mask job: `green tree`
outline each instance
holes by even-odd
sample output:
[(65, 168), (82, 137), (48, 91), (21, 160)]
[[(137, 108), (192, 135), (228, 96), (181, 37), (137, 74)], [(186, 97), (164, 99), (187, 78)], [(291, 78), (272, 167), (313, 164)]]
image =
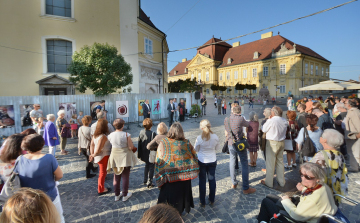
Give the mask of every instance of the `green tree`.
[(180, 84), (180, 92), (187, 92), (191, 93), (198, 90), (198, 85), (196, 85), (196, 78), (195, 78), (192, 80), (189, 78), (185, 80), (181, 83)]
[(226, 91), (227, 89), (227, 87), (225, 86), (219, 86), (219, 90), (222, 91)]
[(180, 86), (184, 81), (180, 79), (174, 82), (171, 82), (168, 84), (169, 92), (175, 93), (179, 93), (180, 91)]
[(235, 89), (239, 91), (239, 95), (240, 95), (240, 91), (244, 90), (245, 89), (245, 85), (241, 84), (239, 82), (235, 85)]
[(75, 53), (72, 58), (72, 62), (69, 67), (68, 70), (70, 74), (70, 80), (76, 85), (76, 89), (83, 93), (88, 89), (92, 90), (96, 96), (104, 96), (118, 91), (121, 92), (131, 91), (131, 87), (124, 88), (133, 82), (133, 77), (130, 64), (125, 61), (122, 55), (118, 54), (117, 48), (106, 43), (106, 44), (95, 43), (91, 46), (86, 45), (80, 49), (80, 51)]

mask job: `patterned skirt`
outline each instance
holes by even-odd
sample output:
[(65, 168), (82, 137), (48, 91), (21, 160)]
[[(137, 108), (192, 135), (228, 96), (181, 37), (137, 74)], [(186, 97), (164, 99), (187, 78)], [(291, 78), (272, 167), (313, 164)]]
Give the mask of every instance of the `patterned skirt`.
[(248, 148), (249, 152), (257, 152), (259, 149), (259, 145), (257, 144), (250, 144), (250, 147)]

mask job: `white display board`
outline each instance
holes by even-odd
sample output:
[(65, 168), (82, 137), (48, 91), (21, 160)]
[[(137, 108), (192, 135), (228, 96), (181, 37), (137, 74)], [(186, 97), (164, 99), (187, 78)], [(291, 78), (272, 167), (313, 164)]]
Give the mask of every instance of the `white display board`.
[(124, 118), (129, 117), (128, 102), (129, 101), (116, 101), (116, 118)]

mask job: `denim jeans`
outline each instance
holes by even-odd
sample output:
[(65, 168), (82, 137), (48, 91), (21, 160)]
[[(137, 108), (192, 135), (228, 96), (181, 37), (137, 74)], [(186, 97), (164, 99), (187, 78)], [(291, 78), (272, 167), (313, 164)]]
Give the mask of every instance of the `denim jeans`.
[(235, 164), (236, 157), (237, 153), (239, 155), (242, 168), (242, 174), (243, 186), (243, 190), (245, 190), (249, 189), (249, 177), (248, 162), (247, 151), (245, 148), (243, 151), (239, 151), (235, 149), (232, 145), (228, 145), (229, 150), (230, 154), (230, 174), (231, 180), (233, 185), (237, 185), (238, 183), (237, 179), (236, 181)]
[(215, 172), (217, 164), (217, 161), (210, 163), (203, 163), (199, 161), (198, 161), (200, 169), (199, 178), (199, 184), (200, 202), (201, 204), (205, 204), (206, 186), (206, 178), (208, 178), (209, 186), (209, 198), (210, 202), (214, 202), (215, 200), (216, 185)]
[(333, 117), (333, 110), (332, 109), (328, 109), (328, 114), (332, 120)]
[(250, 107), (253, 108), (253, 103), (249, 103), (249, 109)]

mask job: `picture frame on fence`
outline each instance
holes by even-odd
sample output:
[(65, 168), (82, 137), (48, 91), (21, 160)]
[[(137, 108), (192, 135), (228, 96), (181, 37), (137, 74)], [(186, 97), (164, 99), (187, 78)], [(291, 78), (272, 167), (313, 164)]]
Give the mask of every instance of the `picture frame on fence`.
[(32, 104), (22, 104), (21, 106), (20, 104), (20, 109), (21, 125), (23, 127), (30, 126), (32, 125), (32, 121), (30, 117), (30, 112), (34, 109), (34, 105)]
[(59, 110), (64, 110), (65, 112), (65, 118), (68, 122), (71, 119), (73, 114), (77, 114), (76, 105), (76, 103), (74, 102), (70, 103), (59, 103)]
[[(97, 108), (95, 107), (101, 104), (101, 101), (93, 101), (95, 102), (90, 102), (90, 115), (92, 118), (92, 120), (97, 120), (95, 108)], [(107, 105), (104, 105), (103, 109), (105, 110), (105, 106)]]
[(15, 119), (14, 106), (12, 105), (0, 105), (0, 128), (4, 128), (13, 127), (15, 126)]

